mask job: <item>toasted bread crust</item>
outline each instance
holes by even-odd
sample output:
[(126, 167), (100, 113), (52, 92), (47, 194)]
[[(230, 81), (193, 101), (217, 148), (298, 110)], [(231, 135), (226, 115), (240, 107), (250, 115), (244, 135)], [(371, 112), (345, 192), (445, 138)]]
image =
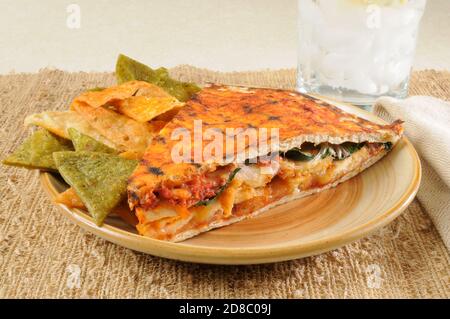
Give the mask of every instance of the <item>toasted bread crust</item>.
[[(194, 136), (194, 120), (202, 120), (203, 132), (209, 129), (216, 130), (227, 144), (226, 128), (244, 129), (253, 128), (279, 129), (279, 143), (275, 149), (264, 150), (259, 156), (275, 151), (286, 151), (305, 142), (311, 142), (317, 144), (328, 142), (335, 144), (350, 142), (396, 143), (403, 132), (401, 121), (397, 121), (389, 125), (380, 125), (345, 112), (340, 109), (325, 102), (293, 91), (255, 88), (242, 88), (213, 85), (204, 89), (194, 96), (187, 104), (161, 132), (159, 136), (153, 139), (145, 154), (141, 163), (129, 179), (128, 191), (130, 207), (139, 206), (154, 188), (163, 182), (182, 183), (212, 167), (229, 163), (225, 158), (204, 158), (202, 163), (174, 163), (171, 156), (172, 149), (180, 141), (171, 139), (173, 133), (180, 128)], [(231, 147), (231, 151), (236, 157), (236, 149)], [(205, 140), (201, 148), (210, 142)], [(270, 147), (270, 133), (267, 140)], [(253, 145), (245, 145), (247, 150)], [(192, 162), (196, 159), (192, 156)]]

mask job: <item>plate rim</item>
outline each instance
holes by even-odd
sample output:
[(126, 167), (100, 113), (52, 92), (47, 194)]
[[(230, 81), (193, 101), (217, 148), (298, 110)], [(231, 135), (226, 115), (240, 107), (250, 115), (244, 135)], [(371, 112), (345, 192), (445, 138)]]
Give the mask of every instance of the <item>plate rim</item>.
[[(354, 227), (346, 231), (337, 233), (331, 236), (302, 243), (282, 245), (243, 248), (231, 247), (198, 246), (182, 242), (176, 243), (158, 240), (132, 233), (114, 226), (106, 224), (100, 227), (96, 225), (91, 217), (82, 210), (75, 208), (71, 209), (63, 205), (54, 203), (54, 199), (58, 193), (51, 180), (54, 176), (50, 173), (41, 171), (39, 172), (41, 184), (56, 206), (57, 205), (70, 220), (84, 229), (106, 240), (127, 248), (156, 256), (182, 261), (209, 264), (234, 265), (260, 264), (284, 261), (306, 257), (332, 250), (369, 235), (392, 221), (404, 211), (414, 199), (419, 188), (422, 175), (422, 171), (420, 159), (412, 143), (404, 136), (402, 139), (413, 160), (414, 177), (408, 188), (398, 201), (380, 215), (360, 225)], [(344, 105), (355, 110), (356, 115), (385, 122), (374, 114), (358, 108), (352, 105), (333, 101), (330, 103), (337, 106)], [(320, 97), (328, 101), (332, 100)]]

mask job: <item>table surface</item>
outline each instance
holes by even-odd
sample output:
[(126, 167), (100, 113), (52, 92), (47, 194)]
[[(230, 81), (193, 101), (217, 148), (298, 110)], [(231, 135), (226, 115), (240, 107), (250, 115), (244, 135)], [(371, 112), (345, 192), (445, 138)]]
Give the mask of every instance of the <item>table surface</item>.
[[(47, 66), (72, 71), (112, 71), (118, 53), (122, 52), (154, 66), (165, 66), (170, 67), (181, 64), (188, 64), (221, 71), (292, 68), (296, 66), (297, 30), (297, 0), (250, 0), (246, 1), (194, 0), (185, 1), (165, 0), (134, 0), (125, 2), (118, 0), (100, 1), (78, 0), (74, 2), (80, 7), (80, 29), (67, 28), (68, 6), (72, 1), (46, 0), (39, 1), (25, 0), (2, 0), (2, 9), (0, 13), (0, 73), (17, 72), (34, 72)], [(450, 69), (450, 0), (429, 0), (422, 26), (415, 65), (415, 69)]]
[[(44, 193), (36, 172), (28, 170), (0, 165), (0, 277), (0, 298), (91, 298), (325, 298), (450, 298), (450, 256), (430, 218), (416, 199), (402, 216), (370, 236), (330, 252), (316, 256), (287, 262), (252, 266), (211, 266), (171, 261), (132, 251), (101, 239), (81, 229), (66, 218)], [(35, 74), (0, 75), (0, 104), (3, 108), (0, 114), (0, 154), (7, 154), (17, 147), (28, 133), (22, 123), (25, 115), (46, 110), (66, 110), (69, 101), (87, 88), (114, 84), (115, 79), (112, 73), (73, 73), (45, 70)], [(295, 84), (295, 70), (222, 74), (188, 67), (180, 67), (170, 71), (174, 77), (202, 83), (215, 79), (220, 83), (293, 88)], [(423, 71), (412, 73), (411, 94), (432, 95), (448, 99), (450, 90), (448, 72)]]

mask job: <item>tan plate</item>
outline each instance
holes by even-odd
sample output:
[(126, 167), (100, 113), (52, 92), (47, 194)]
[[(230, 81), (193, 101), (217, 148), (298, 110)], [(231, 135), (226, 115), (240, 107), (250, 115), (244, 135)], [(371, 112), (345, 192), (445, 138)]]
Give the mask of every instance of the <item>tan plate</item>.
[[(216, 264), (253, 264), (283, 261), (314, 255), (331, 250), (366, 236), (395, 219), (412, 201), (419, 187), (421, 176), (421, 165), (416, 151), (407, 139), (403, 138), (390, 154), (376, 164), (357, 176), (333, 189), (277, 207), (256, 218), (211, 231), (180, 243), (173, 243), (156, 240), (137, 235), (134, 229), (117, 218), (109, 217), (103, 227), (96, 226), (91, 217), (84, 211), (59, 205), (66, 216), (85, 229), (109, 241), (128, 248), (150, 254), (167, 258), (192, 262)], [(58, 192), (63, 191), (66, 187), (62, 181), (49, 173), (41, 173), (42, 184), (53, 199)], [(334, 103), (344, 110), (376, 122), (384, 123), (374, 115), (353, 106)]]

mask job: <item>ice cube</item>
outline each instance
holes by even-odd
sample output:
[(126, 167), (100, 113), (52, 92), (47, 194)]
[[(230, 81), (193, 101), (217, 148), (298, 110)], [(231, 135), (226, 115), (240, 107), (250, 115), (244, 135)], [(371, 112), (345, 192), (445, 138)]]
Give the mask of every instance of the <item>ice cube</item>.
[(404, 59), (396, 61), (392, 61), (387, 65), (385, 77), (383, 82), (390, 86), (395, 87), (399, 85), (407, 79), (411, 70), (411, 66), (412, 62), (411, 59)]
[(374, 95), (377, 93), (378, 89), (376, 83), (371, 79), (369, 74), (364, 70), (361, 72), (355, 71), (348, 79), (346, 88), (357, 91), (364, 94)]
[(331, 52), (333, 53), (326, 54), (319, 62), (318, 68), (321, 75), (321, 78), (325, 81), (342, 81), (344, 78), (345, 69), (349, 62), (349, 56), (346, 54), (340, 54), (335, 52)]

